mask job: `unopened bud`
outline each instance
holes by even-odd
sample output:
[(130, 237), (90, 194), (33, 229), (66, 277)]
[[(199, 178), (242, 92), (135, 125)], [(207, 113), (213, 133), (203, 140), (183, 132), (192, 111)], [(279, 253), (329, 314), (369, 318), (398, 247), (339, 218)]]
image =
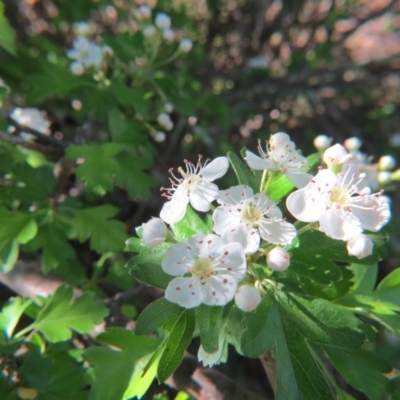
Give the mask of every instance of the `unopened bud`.
[(110, 46), (106, 45), (101, 47), (102, 51), (102, 52), (104, 56), (113, 56), (114, 53), (112, 48)]
[(144, 225), (143, 232), (143, 243), (145, 246), (154, 247), (162, 243), (166, 240), (168, 229), (165, 223), (159, 218), (153, 218)]
[(270, 251), (267, 256), (267, 264), (270, 269), (277, 271), (283, 271), (287, 269), (289, 267), (290, 263), (290, 256), (288, 252), (282, 248), (278, 247), (276, 247)]
[(325, 135), (319, 135), (314, 139), (313, 143), (316, 149), (321, 152), (324, 151), (330, 146), (333, 139)]
[(33, 388), (20, 387), (17, 389), (17, 393), (20, 399), (25, 400), (33, 400), (37, 398), (38, 394), (37, 390)]
[(171, 121), (170, 116), (166, 113), (160, 113), (157, 118), (157, 120), (160, 126), (162, 126), (165, 130), (169, 131), (172, 130), (173, 126), (173, 122)]
[(237, 291), (235, 297), (235, 303), (238, 308), (243, 311), (248, 312), (252, 311), (257, 308), (261, 301), (261, 296), (258, 290), (254, 286), (246, 285), (241, 285)]
[(154, 25), (148, 25), (143, 28), (143, 34), (146, 38), (150, 38), (155, 36), (157, 32), (156, 27), (155, 29)]
[(73, 74), (78, 76), (82, 75), (85, 71), (84, 65), (79, 62), (72, 62), (70, 66), (70, 70), (72, 73)]
[(179, 50), (184, 53), (187, 53), (192, 49), (193, 45), (192, 41), (188, 38), (183, 38), (180, 42), (179, 46)]
[(158, 13), (156, 16), (155, 20), (155, 24), (157, 27), (158, 28), (162, 30), (169, 29), (171, 26), (171, 18), (165, 13)]
[(360, 148), (362, 144), (362, 142), (359, 138), (355, 137), (353, 137), (346, 139), (344, 142), (344, 146), (348, 151), (352, 153), (358, 151)]
[(329, 169), (336, 173), (340, 172), (343, 164), (347, 162), (352, 157), (343, 146), (339, 144), (335, 144), (335, 145), (330, 147), (324, 152), (323, 156), (323, 160), (326, 164)]
[(381, 171), (386, 171), (391, 170), (395, 167), (396, 163), (396, 159), (393, 156), (389, 155), (384, 155), (386, 156), (382, 156), (379, 160), (379, 164), (378, 164), (380, 172)]
[(373, 248), (373, 241), (367, 236), (363, 234), (360, 234), (352, 238), (347, 241), (347, 250), (349, 254), (356, 257), (360, 259), (364, 258), (372, 254)]
[(163, 30), (163, 37), (166, 41), (167, 43), (171, 43), (173, 42), (175, 38), (175, 34), (173, 30), (169, 28)]
[(154, 137), (153, 135), (155, 141), (158, 143), (161, 143), (165, 141), (166, 139), (166, 134), (162, 131), (157, 131), (156, 133), (155, 131)]
[(377, 179), (380, 185), (385, 185), (389, 184), (392, 180), (391, 178), (392, 174), (391, 172), (387, 171), (382, 171), (378, 173)]
[(164, 106), (164, 110), (168, 113), (172, 113), (173, 109), (173, 105), (170, 103), (165, 103)]
[(141, 21), (149, 19), (151, 16), (151, 9), (146, 5), (142, 5), (135, 10), (135, 15), (137, 19)]

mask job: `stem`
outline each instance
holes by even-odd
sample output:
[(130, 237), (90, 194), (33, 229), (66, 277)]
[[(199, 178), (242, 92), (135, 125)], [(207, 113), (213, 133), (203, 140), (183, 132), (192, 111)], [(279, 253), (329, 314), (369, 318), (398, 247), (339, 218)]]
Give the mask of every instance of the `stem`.
[(34, 325), (32, 324), (27, 327), (21, 330), (14, 335), (14, 338), (18, 338), (22, 336), (26, 333), (34, 329)]
[(304, 233), (310, 230), (314, 230), (315, 229), (315, 225), (314, 223), (310, 223), (306, 225), (297, 231), (297, 235), (299, 236)]
[(157, 69), (173, 61), (179, 56), (181, 52), (178, 46), (178, 49), (170, 56), (163, 61), (159, 63), (154, 65), (153, 68), (156, 69)]
[(265, 182), (268, 171), (266, 170), (264, 170), (262, 176), (262, 177), (260, 185), (260, 190), (259, 188), (260, 193), (264, 193), (263, 189)]

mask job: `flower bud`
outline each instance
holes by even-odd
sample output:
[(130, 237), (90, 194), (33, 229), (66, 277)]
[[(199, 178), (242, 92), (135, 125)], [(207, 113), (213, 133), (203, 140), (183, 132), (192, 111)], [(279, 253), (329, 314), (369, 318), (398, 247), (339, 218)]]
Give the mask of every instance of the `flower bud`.
[(87, 36), (91, 34), (92, 32), (92, 28), (88, 22), (79, 22), (73, 24), (73, 29), (74, 33), (78, 36)]
[(104, 46), (102, 46), (101, 51), (102, 49), (102, 54), (105, 56), (113, 56), (114, 53), (112, 48), (110, 46), (106, 45)]
[(164, 110), (168, 113), (172, 113), (173, 109), (173, 105), (170, 103), (165, 103), (164, 106)]
[(339, 144), (330, 147), (325, 151), (323, 155), (323, 159), (329, 169), (336, 173), (340, 172), (342, 165), (348, 161), (351, 157), (351, 156), (344, 147)]
[(362, 144), (362, 142), (359, 138), (355, 137), (353, 137), (346, 139), (344, 142), (344, 146), (348, 151), (352, 153), (358, 151), (360, 148)]
[(283, 271), (287, 269), (289, 267), (290, 263), (290, 256), (288, 252), (282, 248), (278, 247), (276, 247), (270, 251), (267, 256), (267, 264), (270, 269), (277, 271)]
[(171, 27), (171, 18), (165, 13), (159, 13), (156, 15), (155, 22), (156, 27), (163, 30), (168, 29)]
[(79, 62), (72, 62), (70, 66), (70, 70), (72, 73), (73, 74), (78, 76), (82, 75), (85, 71), (84, 65)]
[(146, 38), (150, 38), (155, 36), (157, 32), (155, 27), (152, 25), (148, 25), (143, 28), (143, 34)]
[(363, 234), (356, 235), (358, 236), (353, 237), (347, 241), (347, 250), (349, 254), (356, 257), (360, 259), (364, 258), (372, 254), (373, 248), (373, 241), (367, 236)]
[(163, 30), (163, 37), (166, 41), (167, 43), (171, 43), (173, 42), (175, 38), (175, 34), (173, 30), (169, 28)]
[(379, 160), (379, 164), (378, 164), (380, 172), (381, 171), (386, 171), (391, 170), (395, 167), (396, 163), (396, 161), (394, 157), (390, 155), (384, 155), (386, 156), (382, 156)]
[(160, 126), (162, 126), (165, 130), (170, 131), (173, 127), (173, 123), (170, 118), (170, 116), (166, 113), (160, 113), (157, 118), (157, 120)]
[(241, 310), (245, 312), (249, 312), (255, 310), (261, 301), (261, 296), (258, 290), (254, 286), (246, 285), (241, 285), (237, 291), (235, 297), (235, 303), (237, 307)]
[(400, 132), (395, 132), (397, 133), (394, 133), (390, 136), (389, 141), (390, 145), (394, 147), (400, 147)]
[(157, 131), (153, 136), (155, 141), (158, 143), (161, 143), (165, 141), (166, 139), (166, 134), (162, 131)]
[(388, 171), (382, 171), (378, 173), (377, 179), (380, 185), (386, 185), (390, 183), (392, 179), (391, 180), (392, 173)]
[(319, 135), (314, 139), (313, 143), (315, 147), (318, 151), (324, 151), (330, 146), (333, 139), (325, 135)]
[(146, 5), (142, 5), (135, 10), (135, 15), (137, 19), (141, 21), (149, 19), (151, 15), (151, 9)]
[(165, 223), (159, 218), (153, 218), (144, 225), (143, 232), (143, 243), (145, 246), (154, 247), (162, 243), (166, 240), (167, 232), (168, 234), (168, 229)]
[(179, 50), (184, 53), (187, 53), (192, 49), (193, 45), (192, 41), (188, 38), (182, 38), (179, 45)]

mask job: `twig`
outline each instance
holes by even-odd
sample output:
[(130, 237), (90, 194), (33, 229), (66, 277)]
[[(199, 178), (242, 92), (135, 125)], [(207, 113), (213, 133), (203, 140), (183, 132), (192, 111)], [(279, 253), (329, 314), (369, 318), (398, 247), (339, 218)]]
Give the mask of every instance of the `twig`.
[(271, 350), (268, 350), (259, 357), (261, 361), (263, 367), (265, 371), (269, 381), (274, 393), (276, 392), (276, 360), (273, 358)]
[(59, 154), (60, 156), (63, 152), (63, 150), (59, 148), (47, 146), (39, 144), (32, 142), (28, 142), (21, 138), (10, 134), (5, 132), (0, 131), (0, 139), (19, 145), (25, 148), (38, 151), (44, 154), (51, 155)]

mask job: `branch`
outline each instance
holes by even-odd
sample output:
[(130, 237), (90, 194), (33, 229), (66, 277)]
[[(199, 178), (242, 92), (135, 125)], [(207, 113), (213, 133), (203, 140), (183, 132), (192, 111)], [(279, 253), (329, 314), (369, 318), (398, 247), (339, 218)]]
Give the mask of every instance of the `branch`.
[(272, 388), (274, 393), (276, 392), (276, 360), (273, 358), (271, 349), (265, 352), (259, 357), (263, 367), (265, 371)]
[(0, 139), (16, 144), (28, 149), (35, 150), (44, 154), (51, 155), (56, 155), (54, 154), (61, 155), (63, 152), (63, 150), (59, 148), (47, 146), (39, 144), (32, 142), (28, 142), (21, 138), (10, 134), (5, 132), (0, 131)]

